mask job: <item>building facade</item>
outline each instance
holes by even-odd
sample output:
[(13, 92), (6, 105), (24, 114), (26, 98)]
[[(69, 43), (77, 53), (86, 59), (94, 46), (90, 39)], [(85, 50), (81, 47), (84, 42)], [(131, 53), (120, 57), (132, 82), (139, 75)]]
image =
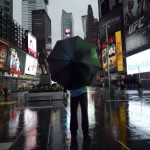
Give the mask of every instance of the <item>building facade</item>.
[[(97, 53), (99, 53), (99, 48), (98, 44), (99, 38), (99, 31), (98, 29), (99, 23), (98, 19), (94, 18), (93, 13), (93, 11), (91, 5), (88, 5), (87, 15), (86, 22), (86, 31), (85, 40), (92, 44), (92, 45), (96, 47)], [(99, 71), (96, 76), (96, 79), (95, 77), (92, 84), (95, 85), (99, 84), (99, 79), (97, 78), (99, 75)], [(100, 58), (99, 59), (100, 61)]]
[(13, 16), (13, 0), (1, 0), (0, 3), (0, 8), (12, 18)]
[[(39, 76), (38, 76), (36, 71), (36, 67), (38, 67), (37, 60), (37, 58), (33, 57), (30, 55), (25, 47), (25, 37), (23, 27), (20, 25), (4, 11), (0, 8), (0, 84), (7, 84), (9, 88), (12, 92), (15, 92), (21, 90), (27, 90), (31, 87), (29, 87), (29, 82), (33, 83), (34, 82), (38, 83), (39, 81)], [(31, 67), (31, 62), (33, 62), (34, 66), (35, 66), (33, 70), (27, 68)]]
[[(127, 65), (127, 75), (130, 76), (136, 75), (137, 82), (141, 83), (145, 89), (150, 89), (150, 63), (149, 59), (150, 47), (150, 10), (150, 1), (138, 0), (131, 0), (133, 1), (124, 0), (123, 3), (123, 7), (124, 25), (125, 41), (126, 45)], [(133, 15), (129, 16), (129, 13)]]
[(87, 27), (86, 32), (86, 40), (92, 44), (97, 47), (97, 41), (99, 36), (98, 27), (99, 23), (98, 19), (94, 18), (93, 13), (93, 11), (91, 5), (88, 6), (87, 17), (87, 22), (86, 29)]
[(18, 47), (22, 49), (25, 49), (24, 41), (25, 39), (23, 27), (20, 25), (8, 15), (9, 14), (4, 11), (2, 10), (4, 9), (0, 9), (0, 39), (2, 39), (8, 42), (13, 45)]
[(83, 15), (85, 16), (81, 16), (83, 29), (84, 37), (85, 40), (86, 36), (87, 26), (87, 15)]
[[(49, 40), (51, 39), (49, 39), (51, 36), (51, 21), (46, 11), (44, 10), (46, 9), (40, 9), (38, 10), (33, 10), (32, 13), (32, 34), (36, 37), (37, 41), (37, 52), (39, 55), (39, 57), (41, 56), (41, 53), (46, 52), (47, 52), (48, 48), (47, 50), (47, 45), (51, 44)], [(42, 59), (43, 58), (39, 58), (39, 63), (40, 64)], [(45, 68), (48, 69), (48, 66)], [(43, 66), (42, 64), (41, 66)]]
[(105, 15), (109, 12), (116, 8), (117, 8), (122, 4), (122, 0), (98, 0), (98, 7), (99, 15), (99, 19)]
[[(114, 80), (121, 82), (122, 80), (126, 84), (128, 89), (133, 89), (137, 88), (137, 83), (141, 83), (145, 89), (149, 89), (150, 76), (149, 59), (150, 47), (150, 43), (149, 39), (150, 37), (149, 30), (150, 21), (149, 23), (150, 17), (150, 11), (149, 13), (150, 6), (150, 2), (146, 1), (148, 5), (144, 5), (145, 1), (141, 1), (133, 0), (132, 1), (126, 0), (99, 0), (98, 3), (100, 25), (99, 23), (100, 42), (101, 40), (100, 46), (102, 50), (102, 59), (103, 69), (105, 66), (105, 62), (106, 58), (103, 52), (105, 52), (106, 44), (112, 49), (112, 44), (115, 44), (116, 48), (115, 47), (116, 54), (120, 53), (120, 46), (118, 47), (117, 43), (118, 41), (122, 42), (122, 49), (123, 71), (119, 71), (118, 69), (120, 65), (118, 62), (118, 59), (120, 63), (120, 58), (118, 58), (112, 55), (109, 56), (109, 59), (110, 60), (116, 64), (116, 72), (113, 68), (115, 67), (110, 67), (110, 73), (111, 81)], [(106, 26), (107, 28), (107, 34), (108, 38), (106, 41)], [(121, 36), (118, 36), (118, 31), (121, 32)], [(120, 12), (116, 12), (119, 10), (120, 8)], [(110, 63), (108, 60), (108, 65)]]
[(29, 31), (32, 32), (32, 10), (45, 9), (46, 13), (47, 11), (47, 6), (49, 1), (47, 0), (22, 0), (22, 25), (24, 29)]
[(51, 21), (46, 11), (44, 10), (46, 9), (40, 9), (38, 10), (33, 10), (32, 13), (32, 33), (37, 39), (37, 52), (38, 52), (44, 49), (44, 50), (46, 49), (46, 45), (49, 41), (49, 39), (48, 39), (51, 35)]
[(62, 10), (61, 23), (61, 39), (65, 39), (73, 36), (74, 34), (74, 23), (72, 13), (68, 13), (64, 10)]

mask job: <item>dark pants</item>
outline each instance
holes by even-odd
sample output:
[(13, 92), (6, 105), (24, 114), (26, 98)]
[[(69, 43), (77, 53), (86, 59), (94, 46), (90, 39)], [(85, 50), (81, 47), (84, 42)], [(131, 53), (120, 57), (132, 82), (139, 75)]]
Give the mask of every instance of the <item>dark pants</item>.
[(72, 136), (76, 136), (77, 134), (78, 126), (78, 122), (77, 113), (78, 105), (80, 102), (82, 117), (82, 125), (83, 135), (86, 136), (88, 135), (89, 131), (88, 113), (88, 104), (87, 93), (88, 92), (84, 93), (76, 97), (71, 97), (70, 110), (71, 108), (71, 115), (70, 128), (71, 134)]
[(7, 100), (8, 94), (8, 90), (6, 89), (4, 89), (4, 99)]

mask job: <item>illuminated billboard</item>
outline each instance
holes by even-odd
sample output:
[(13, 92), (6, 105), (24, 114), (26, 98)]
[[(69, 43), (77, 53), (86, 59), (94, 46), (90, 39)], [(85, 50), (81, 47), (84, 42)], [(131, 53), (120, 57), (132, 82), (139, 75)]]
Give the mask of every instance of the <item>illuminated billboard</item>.
[(45, 50), (49, 56), (50, 52), (51, 54), (52, 48), (51, 36), (48, 36), (48, 41), (46, 45), (46, 50)]
[(8, 46), (0, 42), (0, 69), (6, 70), (5, 69), (6, 65), (6, 61), (8, 50)]
[(34, 37), (29, 31), (28, 33), (28, 50), (29, 54), (33, 54), (34, 56), (35, 58), (37, 54), (37, 42), (36, 37)]
[(122, 47), (122, 42), (121, 31), (117, 31), (119, 32), (115, 32), (116, 42), (116, 53), (117, 67), (117, 71), (123, 71), (123, 60)]
[(6, 69), (7, 73), (6, 75), (8, 75), (16, 77), (22, 75), (24, 75), (25, 57), (26, 54), (22, 51), (15, 48), (9, 48), (8, 52), (7, 61), (7, 65)]
[(150, 58), (149, 60), (150, 53), (150, 49), (149, 49), (147, 50), (146, 50), (142, 52), (136, 54), (128, 57), (126, 59), (127, 68), (127, 72), (128, 76), (130, 74), (134, 74), (146, 72), (150, 72)]
[(25, 70), (25, 74), (34, 75), (36, 75), (38, 62), (37, 59), (27, 54), (26, 57)]
[(141, 48), (144, 46), (150, 45), (150, 20), (150, 1), (148, 0), (124, 0), (123, 3), (124, 24), (125, 35), (126, 45), (126, 52), (128, 52), (136, 50), (139, 48)]
[[(116, 72), (117, 70), (116, 56), (117, 55), (111, 55), (111, 58), (109, 54), (109, 60), (108, 58), (109, 64), (109, 68), (110, 72)], [(102, 60), (103, 68), (106, 72), (107, 70), (107, 58), (106, 49), (107, 48), (103, 49), (102, 54)]]
[(107, 70), (107, 60), (106, 45), (108, 49), (109, 58), (108, 60), (109, 62), (109, 66), (110, 72), (111, 72), (123, 71), (123, 61), (122, 50), (122, 46), (121, 31), (117, 31), (117, 32), (114, 33), (116, 34), (110, 35), (108, 37), (109, 44), (108, 47), (106, 43), (105, 41), (102, 45), (102, 62), (103, 68), (106, 72)]

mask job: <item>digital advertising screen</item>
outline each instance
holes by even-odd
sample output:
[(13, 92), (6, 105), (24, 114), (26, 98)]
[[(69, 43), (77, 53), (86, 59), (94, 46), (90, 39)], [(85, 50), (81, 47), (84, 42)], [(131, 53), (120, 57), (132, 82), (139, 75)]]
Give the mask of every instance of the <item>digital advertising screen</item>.
[(37, 42), (36, 37), (34, 37), (29, 31), (28, 33), (28, 50), (29, 54), (33, 54), (34, 56), (35, 58), (37, 54)]
[(8, 46), (0, 42), (0, 69), (4, 70), (6, 66), (6, 61), (8, 50)]
[(37, 70), (38, 60), (35, 58), (27, 54), (26, 57), (25, 70), (25, 74), (34, 75), (36, 75)]
[(46, 44), (46, 50), (45, 50), (49, 56), (50, 52), (51, 54), (52, 48), (52, 40), (51, 36), (48, 36), (48, 40)]
[(7, 65), (6, 69), (7, 68), (6, 70), (8, 74), (8, 75), (16, 77), (19, 76), (24, 75), (25, 58), (25, 54), (26, 56), (25, 52), (24, 52), (13, 47), (12, 47), (10, 48), (9, 48), (8, 52), (7, 61)]
[(143, 47), (144, 46), (150, 45), (150, 8), (150, 1), (148, 0), (124, 0), (123, 3), (123, 7), (124, 25), (125, 34), (126, 48), (126, 52), (129, 52), (134, 51), (138, 49)]
[[(109, 62), (109, 66), (110, 72), (116, 72), (117, 70), (117, 64), (116, 59), (116, 55), (111, 55), (111, 58), (110, 56), (108, 60)], [(106, 49), (107, 48), (103, 49), (102, 54), (102, 60), (103, 68), (106, 72), (107, 70), (107, 56)], [(108, 50), (109, 50), (109, 49), (108, 48)]]
[(127, 72), (128, 76), (130, 74), (135, 74), (139, 73), (150, 72), (150, 58), (149, 60), (150, 53), (150, 49), (149, 49), (147, 50), (146, 50), (142, 52), (135, 54), (126, 58)]
[(109, 59), (108, 57), (109, 64), (110, 73), (111, 72), (123, 71), (123, 61), (122, 50), (122, 46), (121, 31), (118, 31), (113, 34), (114, 35), (109, 35), (108, 38), (109, 43), (107, 47), (107, 45), (106, 42), (103, 42), (102, 47), (102, 60), (103, 68), (106, 72), (107, 70), (107, 48), (108, 50)]

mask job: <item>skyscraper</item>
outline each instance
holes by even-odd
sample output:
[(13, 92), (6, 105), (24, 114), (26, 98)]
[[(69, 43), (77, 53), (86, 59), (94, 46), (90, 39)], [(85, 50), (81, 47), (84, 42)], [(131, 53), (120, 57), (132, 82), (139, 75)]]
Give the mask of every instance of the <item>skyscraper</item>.
[(67, 13), (66, 11), (62, 10), (61, 25), (61, 39), (65, 39), (73, 36), (74, 35), (73, 24), (73, 20), (72, 13)]
[(0, 0), (0, 8), (5, 12), (11, 17), (13, 17), (13, 0)]
[(32, 13), (32, 33), (37, 39), (37, 50), (38, 52), (42, 50), (46, 50), (47, 49), (46, 46), (49, 42), (49, 37), (51, 37), (51, 21), (46, 11), (44, 10), (46, 9), (40, 9), (36, 10), (33, 10)]
[(86, 38), (87, 25), (87, 17), (89, 16), (85, 15), (83, 16), (81, 16), (83, 29), (84, 34), (84, 38)]
[(98, 19), (94, 18), (92, 6), (90, 5), (88, 5), (88, 10), (86, 24), (86, 40), (92, 44), (96, 46), (97, 46), (97, 39), (99, 36), (98, 27), (99, 23)]
[(24, 29), (29, 31), (32, 32), (32, 10), (45, 9), (47, 13), (47, 7), (49, 0), (22, 0), (22, 25)]

